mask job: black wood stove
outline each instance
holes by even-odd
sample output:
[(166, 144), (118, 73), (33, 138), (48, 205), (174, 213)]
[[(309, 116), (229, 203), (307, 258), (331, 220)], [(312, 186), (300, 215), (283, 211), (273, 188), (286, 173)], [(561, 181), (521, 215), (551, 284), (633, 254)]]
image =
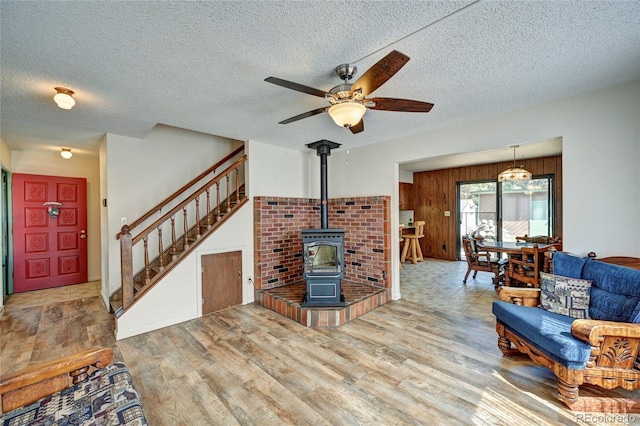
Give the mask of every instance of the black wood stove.
[(327, 158), (330, 154), (331, 149), (337, 148), (341, 145), (324, 139), (307, 145), (308, 148), (317, 150), (317, 154), (321, 160), (321, 204), (320, 208), (321, 216), (321, 229), (307, 229), (302, 231), (303, 255), (303, 276), (306, 282), (306, 293), (302, 301), (302, 307), (327, 306), (345, 306), (341, 288), (341, 280), (344, 275), (344, 229), (330, 229), (328, 225), (327, 170)]

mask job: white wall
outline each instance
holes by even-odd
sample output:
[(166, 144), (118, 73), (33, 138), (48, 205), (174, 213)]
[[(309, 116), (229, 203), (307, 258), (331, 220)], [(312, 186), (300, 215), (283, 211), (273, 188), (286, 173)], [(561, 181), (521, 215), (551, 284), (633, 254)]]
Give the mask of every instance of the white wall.
[[(399, 163), (438, 156), (500, 148), (508, 149), (509, 145), (546, 140), (561, 136), (563, 144), (563, 249), (582, 255), (594, 250), (600, 257), (615, 255), (640, 256), (640, 126), (640, 82), (635, 82), (545, 104), (464, 123), (366, 147), (332, 153), (330, 168), (330, 193), (332, 197), (372, 195), (392, 195), (392, 206), (398, 203)], [(393, 233), (392, 251), (393, 267), (393, 298), (399, 298), (399, 259), (397, 235)], [(392, 229), (398, 225), (398, 211), (392, 211)], [(343, 160), (349, 155), (348, 165)], [(349, 185), (337, 185), (347, 181)]]
[(252, 196), (302, 197), (301, 198), (309, 197), (309, 153), (313, 153), (315, 159), (315, 151), (301, 151), (297, 149), (288, 149), (265, 144), (251, 140), (245, 147), (248, 157), (249, 166), (248, 179), (248, 184)]
[(125, 217), (130, 224), (167, 197), (228, 154), (243, 142), (161, 125), (158, 125), (142, 139), (137, 139), (108, 133), (100, 149), (101, 174), (106, 180), (106, 184), (103, 188), (103, 198), (107, 198), (106, 225), (102, 230), (108, 254), (108, 266), (102, 276), (102, 294), (104, 301), (120, 287), (120, 256), (119, 241), (115, 238), (122, 228), (121, 218)]
[(56, 149), (46, 152), (34, 152), (12, 151), (11, 166), (11, 172), (15, 173), (86, 178), (87, 182), (87, 227), (88, 277), (89, 281), (99, 280), (101, 276), (100, 254), (101, 250), (100, 215), (100, 181), (98, 156), (75, 153), (70, 160), (63, 159), (60, 155), (60, 151)]

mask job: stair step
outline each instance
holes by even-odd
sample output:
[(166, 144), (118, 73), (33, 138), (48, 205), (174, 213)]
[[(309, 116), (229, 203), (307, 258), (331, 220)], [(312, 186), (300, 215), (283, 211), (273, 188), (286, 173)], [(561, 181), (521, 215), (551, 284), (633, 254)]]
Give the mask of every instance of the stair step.
[(110, 300), (110, 304), (111, 310), (112, 312), (117, 313), (119, 309), (122, 309), (122, 301), (120, 300)]

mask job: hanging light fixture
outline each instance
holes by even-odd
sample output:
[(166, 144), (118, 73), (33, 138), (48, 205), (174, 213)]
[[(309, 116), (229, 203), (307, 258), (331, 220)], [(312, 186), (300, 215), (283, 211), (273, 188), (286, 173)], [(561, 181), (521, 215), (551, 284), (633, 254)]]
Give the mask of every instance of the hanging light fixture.
[(75, 101), (73, 97), (74, 92), (72, 90), (62, 87), (55, 87), (56, 92), (57, 92), (54, 96), (54, 100), (59, 108), (63, 109), (68, 110), (72, 109), (75, 104)]
[(71, 149), (67, 148), (62, 148), (61, 151), (60, 155), (65, 159), (69, 159), (72, 158), (73, 154), (72, 155)]
[(348, 128), (359, 123), (366, 111), (366, 107), (362, 103), (348, 101), (335, 104), (329, 108), (328, 112), (331, 117), (338, 126)]
[(514, 145), (509, 148), (512, 148), (514, 152), (514, 156), (513, 165), (498, 175), (498, 182), (526, 182), (532, 180), (532, 174), (521, 166), (519, 167), (516, 166), (516, 150), (520, 145)]

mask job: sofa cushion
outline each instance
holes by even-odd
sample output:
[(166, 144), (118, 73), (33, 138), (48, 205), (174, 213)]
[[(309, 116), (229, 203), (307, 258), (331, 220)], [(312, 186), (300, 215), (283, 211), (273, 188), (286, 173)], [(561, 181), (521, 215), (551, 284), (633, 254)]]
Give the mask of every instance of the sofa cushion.
[(541, 291), (540, 296), (540, 307), (548, 311), (569, 316), (575, 318), (589, 319), (589, 306), (591, 281), (567, 277), (540, 272), (541, 282), (540, 287)]
[(571, 325), (575, 318), (551, 312), (535, 307), (518, 306), (504, 301), (494, 301), (492, 310), (498, 322), (502, 324), (521, 338), (538, 349), (545, 354), (566, 367), (574, 369), (584, 369), (589, 358), (591, 350), (590, 345), (573, 337), (571, 333)]
[(589, 314), (592, 319), (622, 322), (640, 322), (640, 270), (593, 260), (586, 263), (583, 270), (582, 278), (593, 281), (591, 289), (591, 297)]
[(554, 252), (553, 257), (553, 273), (557, 275), (573, 278), (581, 278), (584, 265), (591, 259), (587, 257), (579, 257), (573, 254), (558, 252)]

